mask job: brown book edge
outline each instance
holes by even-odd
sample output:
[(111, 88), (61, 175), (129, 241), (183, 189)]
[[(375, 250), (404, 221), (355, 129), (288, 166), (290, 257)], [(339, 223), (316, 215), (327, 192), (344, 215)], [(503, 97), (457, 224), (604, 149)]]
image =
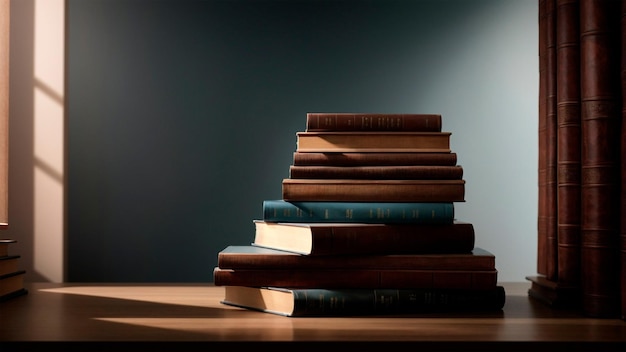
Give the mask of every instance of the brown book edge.
[(547, 279), (544, 275), (539, 275), (535, 276), (527, 276), (526, 279), (531, 282), (531, 287), (527, 292), (529, 297), (550, 307), (560, 309), (581, 309), (581, 300), (582, 300), (580, 288), (581, 287), (564, 284)]

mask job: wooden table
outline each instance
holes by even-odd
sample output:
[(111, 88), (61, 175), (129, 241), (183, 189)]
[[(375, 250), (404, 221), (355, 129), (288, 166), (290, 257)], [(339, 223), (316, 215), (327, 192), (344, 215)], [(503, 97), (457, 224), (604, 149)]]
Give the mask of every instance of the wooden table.
[(507, 301), (502, 312), (480, 313), (334, 318), (291, 318), (240, 309), (222, 305), (223, 288), (205, 284), (64, 284), (41, 283), (28, 284), (29, 294), (0, 303), (0, 351), (57, 350), (61, 351), (148, 350), (188, 351), (193, 350), (213, 351), (258, 350), (292, 351), (336, 349), (343, 347), (351, 351), (453, 350), (458, 351), (500, 350), (513, 351), (549, 350), (578, 351), (626, 351), (626, 322), (619, 319), (589, 319), (576, 312), (551, 309), (527, 297), (528, 282), (516, 283), (502, 283), (507, 293)]

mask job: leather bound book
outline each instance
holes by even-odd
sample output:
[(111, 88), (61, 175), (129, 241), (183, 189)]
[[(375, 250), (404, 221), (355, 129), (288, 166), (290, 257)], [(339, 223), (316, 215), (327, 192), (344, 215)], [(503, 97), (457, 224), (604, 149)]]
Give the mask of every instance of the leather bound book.
[(546, 122), (546, 223), (547, 251), (546, 276), (550, 280), (557, 280), (557, 250), (558, 246), (557, 239), (557, 183), (556, 179), (557, 157), (557, 124), (556, 89), (557, 85), (556, 74), (557, 67), (556, 62), (556, 0), (547, 0), (546, 9), (546, 29), (547, 33), (546, 38), (546, 69), (547, 83)]
[(626, 104), (623, 103), (626, 102), (626, 1), (622, 1), (622, 5), (621, 12), (622, 16), (621, 26), (622, 34), (621, 57), (622, 97), (622, 111), (621, 152), (622, 156), (621, 160), (621, 191), (620, 195), (621, 199), (620, 230), (620, 257), (622, 272), (620, 276), (622, 314), (622, 319), (626, 320), (626, 156), (626, 128)]
[(406, 152), (390, 153), (362, 152), (364, 153), (333, 153), (313, 152), (307, 153), (293, 152), (293, 165), (298, 166), (410, 166), (412, 165), (453, 166), (457, 164), (457, 154), (452, 152), (446, 153), (423, 153), (419, 152), (411, 153)]
[(442, 124), (442, 118), (440, 114), (392, 114), (370, 113), (307, 113), (306, 126), (306, 131), (409, 131), (432, 132), (441, 132)]
[(537, 238), (538, 242), (537, 247), (537, 272), (545, 276), (547, 272), (547, 235), (546, 226), (547, 222), (546, 217), (546, 178), (547, 174), (546, 153), (547, 149), (546, 144), (547, 123), (546, 108), (547, 101), (546, 68), (546, 19), (546, 0), (539, 0), (539, 44), (538, 48), (539, 54), (539, 83), (538, 106), (538, 193), (537, 232)]
[(557, 0), (557, 58), (558, 62), (557, 77), (557, 118), (558, 124), (557, 135), (558, 139), (557, 154), (557, 193), (558, 197), (557, 238), (558, 246), (557, 257), (558, 269), (557, 274), (558, 282), (573, 285), (578, 285), (580, 281), (580, 192), (581, 175), (580, 152), (581, 151), (580, 82), (579, 10), (579, 0)]
[(620, 176), (620, 118), (619, 51), (619, 39), (620, 2), (610, 1), (592, 1), (582, 0), (580, 9), (581, 44), (581, 126), (582, 130), (581, 229), (581, 285), (583, 310), (587, 315), (595, 317), (617, 317), (620, 310), (619, 292), (620, 270), (618, 258), (619, 254)]

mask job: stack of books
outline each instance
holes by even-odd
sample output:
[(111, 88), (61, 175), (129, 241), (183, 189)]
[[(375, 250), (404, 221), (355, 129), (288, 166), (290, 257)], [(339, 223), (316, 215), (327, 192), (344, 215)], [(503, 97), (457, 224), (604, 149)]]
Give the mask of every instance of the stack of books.
[(254, 220), (255, 236), (251, 245), (231, 245), (218, 253), (218, 263), (213, 272), (214, 285), (225, 287), (224, 304), (288, 316), (328, 316), (367, 315), (479, 310), (499, 310), (504, 306), (505, 292), (497, 283), (495, 256), (487, 250), (475, 247), (475, 232), (472, 223), (457, 220), (454, 215), (454, 203), (464, 201), (465, 189), (463, 171), (450, 147), (450, 132), (442, 132), (442, 115), (428, 114), (394, 114), (308, 113), (305, 131), (297, 133), (297, 144), (288, 178), (282, 180), (282, 198), (263, 201), (263, 219)]
[(20, 263), (19, 265), (20, 255), (12, 255), (9, 250), (10, 245), (16, 242), (16, 240), (10, 239), (0, 239), (0, 302), (5, 301), (11, 298), (19, 296), (28, 293), (24, 286), (24, 276), (27, 271), (20, 269)]

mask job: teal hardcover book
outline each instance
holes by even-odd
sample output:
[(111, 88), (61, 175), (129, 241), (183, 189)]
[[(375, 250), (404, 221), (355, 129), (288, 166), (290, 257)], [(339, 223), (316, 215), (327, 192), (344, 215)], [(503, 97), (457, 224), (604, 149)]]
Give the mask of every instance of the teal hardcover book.
[(454, 219), (454, 204), (450, 202), (324, 202), (305, 201), (301, 202), (290, 202), (283, 200), (264, 200), (263, 205), (263, 220), (275, 222), (321, 222), (336, 223), (340, 222), (355, 223), (439, 224), (451, 224)]

